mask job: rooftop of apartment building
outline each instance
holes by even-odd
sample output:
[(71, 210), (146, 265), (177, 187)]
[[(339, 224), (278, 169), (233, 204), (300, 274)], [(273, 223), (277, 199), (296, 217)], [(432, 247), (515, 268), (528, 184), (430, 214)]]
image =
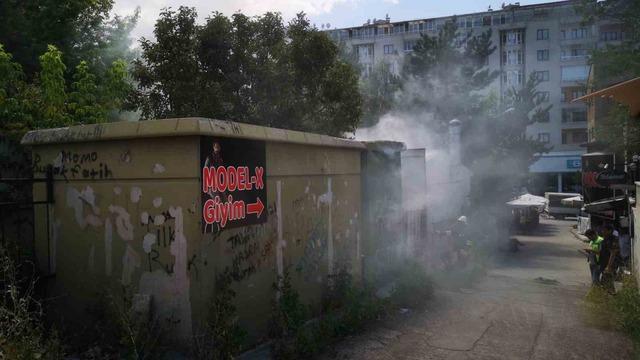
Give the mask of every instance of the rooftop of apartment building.
[[(563, 8), (574, 11), (574, 7), (582, 2), (576, 0), (568, 0), (526, 5), (522, 5), (518, 2), (515, 3), (503, 4), (500, 9), (491, 9), (491, 7), (485, 11), (462, 14), (453, 14), (449, 16), (426, 18), (422, 18), (392, 22), (388, 14), (384, 19), (370, 19), (362, 25), (358, 26), (337, 29), (327, 30), (333, 37), (345, 38), (360, 37), (374, 37), (377, 35), (390, 35), (396, 33), (437, 30), (447, 20), (455, 16), (459, 19), (472, 17), (476, 17), (472, 19), (464, 19), (472, 22), (465, 27), (473, 27), (497, 25), (502, 25), (524, 21), (534, 18), (543, 18), (549, 14), (549, 10)], [(378, 28), (394, 28), (393, 32), (381, 34), (376, 33)], [(419, 27), (422, 22), (428, 25), (425, 28)], [(366, 30), (373, 30), (368, 34)], [(410, 26), (418, 26), (418, 28), (413, 28)], [(366, 33), (359, 33), (364, 30)], [(398, 31), (394, 30), (398, 27)]]

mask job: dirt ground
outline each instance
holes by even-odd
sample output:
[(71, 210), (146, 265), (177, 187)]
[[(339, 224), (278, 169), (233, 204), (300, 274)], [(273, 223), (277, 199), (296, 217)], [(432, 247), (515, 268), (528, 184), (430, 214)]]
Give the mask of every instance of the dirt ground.
[(321, 355), (321, 359), (360, 359), (367, 360), (390, 359), (632, 359), (632, 342), (622, 334), (594, 327), (586, 323), (582, 303), (591, 283), (585, 258), (576, 250), (584, 246), (570, 233), (571, 221), (542, 220), (537, 232), (528, 236), (517, 236), (523, 245), (517, 253), (510, 254), (489, 270), (488, 274), (469, 289), (437, 290), (433, 303), (426, 310), (418, 311), (411, 310), (392, 319), (376, 325), (363, 334), (342, 341)]

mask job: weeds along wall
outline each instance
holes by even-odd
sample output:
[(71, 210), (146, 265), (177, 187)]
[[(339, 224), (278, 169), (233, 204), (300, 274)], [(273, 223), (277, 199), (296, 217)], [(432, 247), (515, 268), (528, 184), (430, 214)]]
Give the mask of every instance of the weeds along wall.
[[(36, 256), (40, 270), (47, 279), (47, 295), (65, 324), (80, 328), (92, 318), (89, 310), (98, 299), (110, 299), (149, 311), (165, 325), (169, 340), (187, 345), (205, 324), (215, 293), (216, 283), (230, 279), (240, 322), (254, 341), (265, 335), (272, 305), (276, 295), (273, 286), (286, 270), (306, 303), (319, 304), (329, 276), (343, 267), (360, 276), (361, 152), (364, 148), (361, 143), (324, 136), (200, 118), (182, 118), (129, 123), (113, 123), (34, 131), (24, 136), (22, 143), (31, 147), (35, 177), (42, 177), (50, 167), (54, 174), (54, 204), (48, 210), (36, 209)], [(37, 184), (33, 188), (34, 199), (44, 196), (44, 188)]]

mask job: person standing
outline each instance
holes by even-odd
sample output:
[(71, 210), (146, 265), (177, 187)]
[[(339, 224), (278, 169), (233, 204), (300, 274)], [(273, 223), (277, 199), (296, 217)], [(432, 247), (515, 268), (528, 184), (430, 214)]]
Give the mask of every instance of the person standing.
[(602, 230), (602, 236), (603, 240), (600, 249), (599, 259), (600, 271), (602, 273), (601, 282), (604, 288), (611, 292), (615, 291), (614, 284), (613, 285), (615, 271), (617, 267), (617, 262), (619, 251), (619, 240), (614, 234), (614, 228), (612, 224), (605, 224)]
[(596, 231), (589, 229), (584, 233), (588, 240), (589, 247), (584, 249), (585, 253), (586, 253), (591, 275), (592, 282), (592, 286), (600, 285), (600, 280), (601, 272), (599, 260), (600, 257), (601, 245), (604, 239), (597, 235)]

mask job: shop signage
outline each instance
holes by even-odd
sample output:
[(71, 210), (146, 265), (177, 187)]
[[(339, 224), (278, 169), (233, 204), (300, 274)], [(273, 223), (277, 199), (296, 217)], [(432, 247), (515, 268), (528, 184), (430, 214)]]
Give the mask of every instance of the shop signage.
[(614, 185), (627, 184), (627, 175), (625, 172), (613, 171), (603, 171), (601, 172), (589, 171), (583, 173), (583, 186), (590, 188), (606, 188), (610, 187)]
[(201, 181), (202, 213), (202, 229), (203, 233), (215, 232), (224, 229), (238, 227), (266, 222), (267, 214), (265, 210), (266, 196), (266, 169), (265, 146), (264, 141), (228, 138), (201, 137), (200, 146)]

